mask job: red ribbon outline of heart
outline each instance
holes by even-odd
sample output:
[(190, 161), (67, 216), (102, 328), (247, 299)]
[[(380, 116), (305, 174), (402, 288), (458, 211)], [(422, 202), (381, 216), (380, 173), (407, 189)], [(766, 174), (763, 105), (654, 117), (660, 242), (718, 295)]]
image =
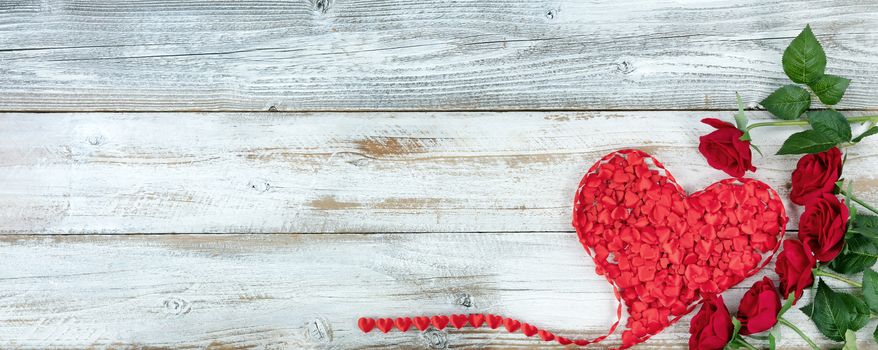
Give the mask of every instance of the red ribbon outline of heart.
[[(467, 325), (474, 328), (482, 327), (482, 322), (475, 323), (469, 320), (479, 320), (484, 319), (489, 321), (490, 328), (495, 329), (502, 323), (512, 332), (522, 331), (526, 336), (531, 337), (537, 335), (544, 341), (555, 341), (562, 345), (573, 344), (580, 346), (584, 346), (602, 341), (614, 333), (621, 322), (623, 302), (620, 293), (619, 287), (608, 274), (603, 274), (608, 283), (613, 286), (614, 295), (617, 301), (616, 319), (609, 329), (607, 333), (592, 339), (572, 339), (555, 335), (550, 331), (533, 326), (516, 319), (492, 314), (469, 314), (463, 324), (454, 325), (457, 329)], [(746, 178), (734, 179), (726, 179), (716, 182), (701, 190), (687, 195), (674, 178), (656, 158), (642, 151), (631, 149), (623, 149), (604, 156), (589, 169), (580, 182), (575, 195), (573, 210), (575, 218), (580, 205), (577, 201), (588, 177), (597, 172), (600, 166), (616, 156), (625, 156), (636, 153), (644, 159), (649, 159), (654, 167), (664, 171), (664, 176), (682, 193), (688, 198), (709, 190), (716, 186), (726, 185), (731, 183), (744, 184), (752, 182), (767, 190), (774, 200), (780, 198), (774, 189), (760, 181)], [(771, 251), (763, 256), (763, 261), (751, 270), (747, 271), (747, 275), (751, 276), (766, 266), (772, 259), (781, 245), (788, 221), (784, 207), (781, 202), (779, 218), (782, 222), (779, 226), (778, 239)], [(643, 342), (678, 321), (684, 316), (692, 312), (697, 305), (705, 299), (701, 296), (688, 306), (684, 313), (671, 319), (667, 325), (638, 339), (634, 342), (629, 344), (624, 343), (617, 349), (624, 349)], [(448, 320), (453, 317), (463, 321), (465, 315), (435, 315), (431, 316), (405, 317), (397, 319), (401, 321), (428, 318), (435, 320), (441, 319)], [(376, 319), (361, 316), (358, 320), (358, 327), (365, 333), (369, 333), (374, 327)], [(583, 242), (581, 243), (588, 255), (594, 259), (594, 251)], [(433, 322), (433, 326), (440, 330), (444, 329), (448, 322)], [(574, 225), (578, 237), (584, 234)], [(429, 327), (425, 327), (419, 331), (424, 332)], [(400, 331), (408, 331), (406, 327)]]

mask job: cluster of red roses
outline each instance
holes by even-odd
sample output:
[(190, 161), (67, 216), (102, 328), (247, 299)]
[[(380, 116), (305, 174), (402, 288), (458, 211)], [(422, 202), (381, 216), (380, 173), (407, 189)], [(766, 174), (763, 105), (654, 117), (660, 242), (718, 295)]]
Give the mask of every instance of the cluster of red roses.
[[(841, 151), (835, 147), (827, 151), (803, 156), (792, 175), (791, 201), (806, 208), (800, 219), (798, 240), (784, 240), (782, 252), (778, 255), (775, 269), (780, 279), (780, 291), (783, 296), (791, 296), (794, 304), (814, 282), (814, 271), (818, 262), (829, 262), (838, 256), (844, 246), (849, 216), (849, 209), (833, 192), (841, 175), (843, 163)], [(702, 121), (718, 129), (700, 138), (699, 150), (705, 157), (710, 165), (735, 177), (742, 177), (746, 171), (756, 171), (752, 164), (749, 141), (740, 140), (744, 133), (733, 125), (716, 119), (706, 119)], [(781, 308), (781, 295), (771, 280), (765, 277), (750, 288), (741, 301), (736, 318), (740, 322), (738, 334), (747, 335), (768, 331), (777, 323)], [(735, 339), (735, 327), (721, 296), (707, 299), (700, 311), (693, 319), (690, 326), (691, 337), (689, 343), (691, 349), (721, 349), (731, 342), (740, 341)]]
[[(831, 107), (840, 102), (851, 80), (843, 77), (826, 73), (827, 59), (823, 47), (808, 25), (785, 49), (781, 62), (784, 71), (793, 84), (783, 85), (759, 103), (778, 120), (750, 124), (742, 100), (738, 95), (738, 111), (734, 116), (734, 124), (715, 119), (703, 119), (704, 123), (718, 129), (700, 138), (699, 150), (711, 166), (737, 178), (757, 169), (752, 165), (751, 147), (759, 151), (751, 142), (750, 131), (756, 128), (800, 126), (807, 129), (789, 135), (778, 151), (777, 155), (804, 154), (792, 175), (791, 202), (806, 207), (799, 221), (798, 240), (786, 240), (776, 262), (775, 270), (779, 276), (780, 294), (768, 278), (758, 282), (747, 292), (734, 319), (728, 313), (720, 298), (710, 298), (692, 322), (690, 347), (698, 349), (743, 348), (756, 349), (741, 336), (765, 331), (780, 323), (794, 330), (814, 349), (820, 349), (800, 330), (781, 316), (802, 297), (805, 289), (811, 288), (818, 277), (829, 277), (846, 283), (858, 289), (853, 294), (836, 292), (821, 280), (816, 286), (811, 303), (799, 309), (811, 318), (818, 330), (829, 339), (845, 343), (845, 349), (856, 349), (856, 332), (878, 314), (878, 272), (871, 270), (878, 260), (878, 216), (857, 214), (855, 203), (877, 215), (878, 209), (859, 199), (851, 193), (850, 183), (840, 181), (844, 161), (839, 147), (855, 146), (869, 136), (878, 135), (878, 115), (847, 117)], [(825, 109), (810, 111), (813, 94), (825, 105)], [(862, 283), (843, 276), (863, 272)], [(855, 136), (851, 124), (859, 124), (866, 129)], [(774, 349), (775, 331), (768, 334), (769, 347)], [(878, 328), (873, 336), (878, 342)], [(787, 300), (781, 306), (781, 296)], [(824, 269), (829, 268), (842, 275)]]

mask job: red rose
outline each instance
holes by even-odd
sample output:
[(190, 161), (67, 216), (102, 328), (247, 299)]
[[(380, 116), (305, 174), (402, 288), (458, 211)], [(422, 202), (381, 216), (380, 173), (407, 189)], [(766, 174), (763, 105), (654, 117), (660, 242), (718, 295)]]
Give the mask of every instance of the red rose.
[(777, 316), (781, 308), (781, 302), (780, 297), (773, 283), (768, 277), (764, 277), (761, 281), (757, 281), (745, 294), (741, 301), (737, 314), (737, 317), (741, 324), (740, 334), (745, 335), (753, 334), (765, 331), (773, 327), (777, 322)]
[(746, 171), (754, 171), (757, 169), (751, 165), (751, 153), (749, 141), (743, 141), (739, 139), (744, 133), (731, 124), (717, 119), (707, 118), (701, 121), (717, 129), (716, 131), (700, 137), (699, 151), (702, 153), (711, 167), (721, 170), (733, 177), (743, 177)]
[(780, 279), (780, 289), (784, 297), (788, 296), (795, 291), (795, 302), (803, 295), (803, 290), (813, 285), (814, 279), (812, 271), (816, 264), (816, 259), (813, 255), (809, 247), (796, 240), (786, 240), (783, 244), (783, 250), (778, 254), (775, 269)]
[(690, 323), (690, 331), (689, 348), (700, 350), (715, 350), (722, 349), (731, 339), (733, 331), (733, 326), (730, 314), (723, 301), (722, 296), (707, 296), (705, 299), (700, 310), (693, 318)]
[(818, 261), (827, 262), (835, 258), (841, 251), (844, 245), (844, 237), (846, 232), (849, 215), (848, 208), (834, 195), (825, 193), (806, 204), (804, 212), (800, 218), (798, 238), (813, 251)]
[(804, 205), (811, 200), (825, 193), (831, 193), (841, 174), (842, 170), (842, 154), (838, 148), (833, 148), (827, 151), (815, 154), (804, 155), (798, 162), (796, 168), (792, 174), (792, 187), (790, 195), (791, 201), (796, 204)]

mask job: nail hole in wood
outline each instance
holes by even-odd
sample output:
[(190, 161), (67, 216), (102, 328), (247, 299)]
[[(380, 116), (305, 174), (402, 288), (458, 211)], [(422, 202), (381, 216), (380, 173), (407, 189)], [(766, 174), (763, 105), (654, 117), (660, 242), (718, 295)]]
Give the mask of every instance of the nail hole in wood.
[(260, 193), (262, 193), (266, 192), (270, 190), (272, 186), (271, 185), (267, 180), (261, 179), (253, 179), (248, 182), (247, 186), (251, 189)]

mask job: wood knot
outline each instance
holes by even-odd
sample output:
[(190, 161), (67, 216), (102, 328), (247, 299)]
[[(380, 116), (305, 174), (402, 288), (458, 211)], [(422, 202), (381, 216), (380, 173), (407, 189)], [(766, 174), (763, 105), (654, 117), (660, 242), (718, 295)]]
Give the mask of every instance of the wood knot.
[(455, 299), (456, 304), (463, 306), (467, 308), (470, 308), (474, 306), (471, 295), (467, 293), (461, 293), (456, 296), (456, 301)]
[(278, 110), (276, 106), (274, 105), (273, 105), (268, 108), (268, 112), (277, 112)]
[(445, 331), (441, 331), (431, 328), (419, 334), (422, 340), (423, 340), (427, 347), (434, 349), (444, 349), (448, 348), (447, 334)]
[(616, 68), (617, 72), (624, 74), (629, 74), (635, 71), (635, 69), (632, 63), (626, 60), (622, 60), (621, 62), (616, 63)]
[(89, 144), (93, 146), (97, 146), (101, 145), (105, 143), (105, 139), (103, 135), (94, 135), (86, 138), (86, 140)]
[(546, 18), (551, 20), (552, 19), (556, 18), (556, 17), (560, 11), (560, 9), (550, 9), (546, 11), (545, 16)]
[(191, 311), (191, 304), (187, 300), (179, 298), (171, 298), (164, 300), (163, 304), (166, 312), (172, 315), (177, 315), (177, 316), (186, 314)]
[(316, 318), (306, 324), (306, 337), (311, 341), (315, 343), (328, 343), (332, 341), (332, 331), (330, 327), (328, 322), (324, 319), (320, 318)]
[(330, 0), (314, 0), (314, 5), (316, 10), (321, 13), (324, 14), (328, 12), (332, 5), (332, 1)]

